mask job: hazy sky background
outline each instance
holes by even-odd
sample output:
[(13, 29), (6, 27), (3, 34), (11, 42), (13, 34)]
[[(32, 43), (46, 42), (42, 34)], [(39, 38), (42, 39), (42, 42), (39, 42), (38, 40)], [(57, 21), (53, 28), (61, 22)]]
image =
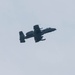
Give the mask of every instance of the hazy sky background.
[[(0, 0), (0, 75), (75, 75), (75, 0)], [(44, 35), (44, 38), (46, 38), (46, 41), (37, 43), (34, 42), (34, 38), (33, 38), (26, 40), (26, 43), (22, 44), (19, 41), (19, 31), (21, 30), (25, 33), (33, 29), (33, 25), (38, 24), (41, 26), (40, 27), (46, 28), (47, 27), (52, 27), (57, 29), (57, 31)]]

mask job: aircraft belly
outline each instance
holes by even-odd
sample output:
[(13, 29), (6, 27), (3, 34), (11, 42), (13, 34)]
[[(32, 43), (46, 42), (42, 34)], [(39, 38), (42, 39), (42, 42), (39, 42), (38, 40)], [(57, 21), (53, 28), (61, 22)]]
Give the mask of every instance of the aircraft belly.
[(41, 31), (41, 35), (51, 32), (55, 31), (57, 29), (53, 28), (47, 28)]

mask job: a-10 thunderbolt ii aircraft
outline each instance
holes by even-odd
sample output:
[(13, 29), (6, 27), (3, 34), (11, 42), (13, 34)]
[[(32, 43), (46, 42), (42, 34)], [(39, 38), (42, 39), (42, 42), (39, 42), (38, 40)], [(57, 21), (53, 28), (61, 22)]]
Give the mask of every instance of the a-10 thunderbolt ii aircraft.
[(47, 33), (52, 32), (56, 30), (56, 28), (48, 28), (41, 30), (43, 29), (38, 26), (40, 25), (34, 25), (33, 27), (34, 31), (30, 31), (25, 34), (27, 35), (24, 35), (23, 31), (20, 31), (19, 34), (20, 39), (20, 43), (24, 43), (25, 41), (25, 39), (30, 39), (28, 38), (34, 37), (35, 42), (37, 43), (37, 42), (46, 40), (47, 39), (43, 39), (43, 35)]

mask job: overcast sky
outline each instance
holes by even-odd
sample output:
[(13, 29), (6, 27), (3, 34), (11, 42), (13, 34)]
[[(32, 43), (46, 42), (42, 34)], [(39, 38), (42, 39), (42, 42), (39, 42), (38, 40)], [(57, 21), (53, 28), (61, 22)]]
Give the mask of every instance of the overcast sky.
[[(0, 75), (75, 75), (75, 0), (0, 0)], [(25, 33), (28, 31), (33, 30), (33, 26), (36, 24), (39, 24), (41, 28), (42, 27), (44, 28), (48, 27), (52, 27), (57, 29), (56, 31), (48, 34), (45, 34), (44, 37), (46, 40), (42, 42), (43, 41), (36, 43), (34, 42), (34, 38), (33, 38), (26, 40), (26, 43), (22, 44), (19, 41), (19, 31), (21, 30)]]

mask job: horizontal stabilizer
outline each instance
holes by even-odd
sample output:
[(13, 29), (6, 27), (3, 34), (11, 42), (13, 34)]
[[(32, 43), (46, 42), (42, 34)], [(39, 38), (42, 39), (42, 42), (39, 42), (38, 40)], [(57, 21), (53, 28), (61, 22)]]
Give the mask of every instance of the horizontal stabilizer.
[(20, 43), (24, 43), (25, 41), (25, 36), (23, 32), (21, 30), (19, 33), (20, 41)]

